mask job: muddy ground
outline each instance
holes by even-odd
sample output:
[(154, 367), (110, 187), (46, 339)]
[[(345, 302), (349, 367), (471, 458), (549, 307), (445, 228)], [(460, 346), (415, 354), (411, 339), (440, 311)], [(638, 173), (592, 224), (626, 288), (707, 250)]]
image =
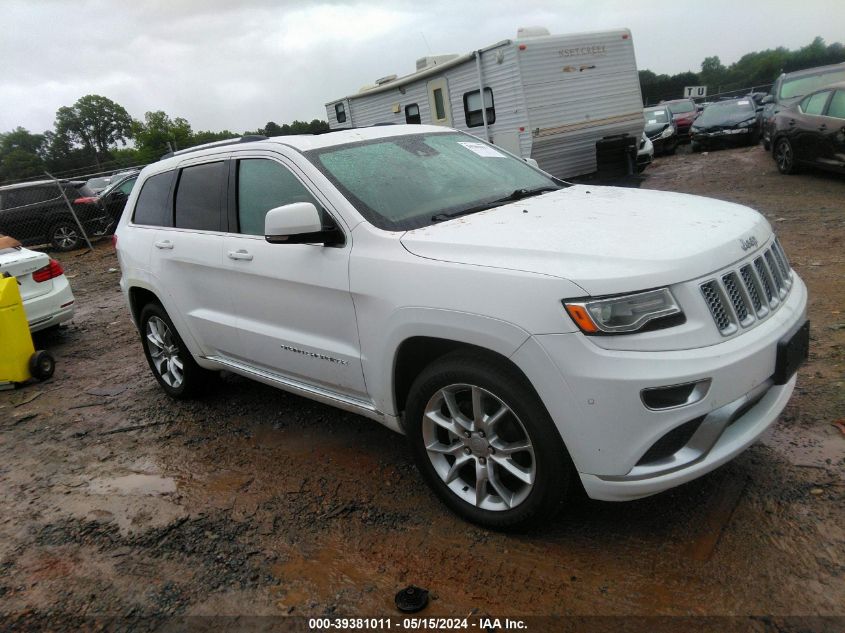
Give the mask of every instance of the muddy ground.
[(764, 213), (777, 231), (793, 265), (809, 286), (813, 329), (811, 360), (800, 372), (797, 392), (771, 434), (729, 465), (681, 488), (641, 501), (617, 504), (581, 500), (550, 526), (528, 535), (505, 535), (469, 526), (442, 508), (416, 474), (402, 438), (372, 422), (243, 379), (228, 377), (216, 393), (200, 401), (179, 404), (167, 398), (152, 379), (118, 287), (117, 261), (110, 244), (99, 244), (94, 253), (60, 255), (79, 303), (72, 325), (37, 341), (56, 355), (59, 368), (51, 381), (0, 394), (0, 610), (6, 626), (64, 628), (67, 616), (270, 615), (397, 615), (392, 596), (410, 582), (429, 589), (433, 597), (424, 615), (462, 616), (467, 614), (526, 615), (845, 615), (845, 434), (832, 423), (845, 417), (845, 177), (820, 174), (779, 176), (770, 157), (759, 147), (659, 158), (646, 173), (642, 187), (695, 193), (748, 204)]

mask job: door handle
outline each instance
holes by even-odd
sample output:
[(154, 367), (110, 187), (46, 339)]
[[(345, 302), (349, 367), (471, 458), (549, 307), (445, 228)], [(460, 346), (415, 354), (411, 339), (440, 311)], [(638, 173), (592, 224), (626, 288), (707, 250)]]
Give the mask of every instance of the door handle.
[(793, 119), (789, 119), (789, 125), (791, 126), (795, 125), (795, 120)]
[(156, 241), (154, 244), (156, 248), (166, 250), (173, 249), (174, 245), (170, 240), (165, 240), (161, 241)]
[(820, 131), (822, 131), (822, 132), (827, 130), (827, 128), (826, 124), (823, 124), (818, 127), (819, 132)]
[(253, 255), (243, 249), (240, 249), (236, 251), (228, 251), (228, 257), (233, 260), (253, 261)]

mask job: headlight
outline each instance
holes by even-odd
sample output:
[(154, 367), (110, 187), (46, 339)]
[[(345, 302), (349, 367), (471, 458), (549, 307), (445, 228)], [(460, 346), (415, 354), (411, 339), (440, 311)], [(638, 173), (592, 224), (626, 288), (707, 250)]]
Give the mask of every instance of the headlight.
[(585, 334), (619, 334), (637, 332), (653, 320), (683, 314), (668, 287), (645, 292), (596, 300), (563, 302), (567, 312)]
[(663, 131), (660, 135), (660, 138), (665, 139), (670, 137), (675, 133), (675, 129), (672, 125), (668, 125)]
[(740, 128), (746, 128), (754, 124), (755, 120), (756, 119), (748, 119), (750, 120), (743, 121), (738, 124), (739, 129)]

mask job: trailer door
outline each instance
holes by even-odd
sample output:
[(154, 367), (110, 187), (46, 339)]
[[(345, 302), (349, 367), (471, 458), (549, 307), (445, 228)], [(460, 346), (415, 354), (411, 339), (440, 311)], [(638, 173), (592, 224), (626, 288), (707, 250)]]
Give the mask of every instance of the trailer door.
[(449, 96), (447, 82), (445, 76), (428, 82), (427, 85), (432, 124), (452, 127), (452, 120)]

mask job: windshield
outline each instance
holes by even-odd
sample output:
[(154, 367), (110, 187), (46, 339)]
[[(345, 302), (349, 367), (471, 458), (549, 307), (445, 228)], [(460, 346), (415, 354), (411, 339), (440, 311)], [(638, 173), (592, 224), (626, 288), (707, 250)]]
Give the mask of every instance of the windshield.
[(819, 88), (845, 80), (845, 68), (815, 75), (813, 75), (784, 80), (779, 91), (779, 100), (801, 97)]
[(690, 101), (681, 101), (674, 103), (668, 104), (669, 110), (674, 114), (687, 113), (692, 112), (696, 109), (694, 103)]
[(644, 117), (647, 125), (651, 125), (664, 124), (670, 122), (669, 111), (665, 108), (661, 108), (657, 109), (649, 109), (644, 111)]
[(515, 199), (538, 189), (557, 189), (562, 186), (550, 177), (472, 136), (459, 133), (439, 133), (435, 132), (391, 137), (309, 151), (306, 155), (356, 207), (366, 219), (379, 228), (396, 231), (407, 230), (433, 224), (438, 216), (453, 215), (520, 193)]
[(716, 124), (728, 121), (740, 121), (755, 116), (756, 112), (756, 108), (751, 99), (740, 99), (713, 103), (706, 107), (699, 117), (695, 121), (695, 126), (704, 126)]

